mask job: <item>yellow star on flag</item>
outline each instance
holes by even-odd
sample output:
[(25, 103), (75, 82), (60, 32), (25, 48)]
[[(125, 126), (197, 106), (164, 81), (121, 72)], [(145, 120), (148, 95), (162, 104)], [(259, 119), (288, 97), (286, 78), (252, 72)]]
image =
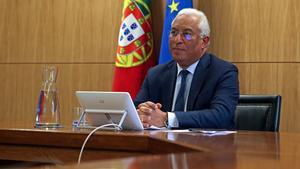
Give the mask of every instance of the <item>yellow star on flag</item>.
[(167, 6), (171, 9), (171, 13), (175, 11), (178, 11), (178, 8), (177, 8), (179, 4), (179, 2), (175, 3), (175, 2), (176, 1), (172, 0), (172, 4), (171, 4)]

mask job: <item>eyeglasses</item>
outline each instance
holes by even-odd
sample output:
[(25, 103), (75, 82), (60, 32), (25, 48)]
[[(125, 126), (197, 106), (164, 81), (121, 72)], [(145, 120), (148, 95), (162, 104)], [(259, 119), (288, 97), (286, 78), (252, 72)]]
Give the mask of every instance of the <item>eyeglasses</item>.
[(176, 35), (180, 35), (183, 39), (188, 41), (192, 40), (194, 34), (193, 33), (189, 31), (185, 31), (181, 32), (176, 30), (171, 30), (169, 36), (170, 34), (170, 37), (174, 38), (178, 36)]

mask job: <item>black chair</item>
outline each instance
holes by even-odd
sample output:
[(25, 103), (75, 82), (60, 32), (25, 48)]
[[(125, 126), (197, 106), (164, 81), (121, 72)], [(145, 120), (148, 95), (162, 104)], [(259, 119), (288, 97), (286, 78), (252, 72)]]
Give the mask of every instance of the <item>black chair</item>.
[(240, 95), (239, 102), (236, 109), (235, 113), (235, 117), (236, 129), (239, 130), (264, 131), (271, 131), (278, 132), (279, 128), (280, 120), (281, 96), (277, 95), (276, 95)]

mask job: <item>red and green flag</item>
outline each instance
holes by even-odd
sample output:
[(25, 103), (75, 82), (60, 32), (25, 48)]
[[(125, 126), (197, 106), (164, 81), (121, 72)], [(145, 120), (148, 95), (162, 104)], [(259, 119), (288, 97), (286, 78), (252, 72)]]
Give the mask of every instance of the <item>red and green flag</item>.
[(118, 42), (117, 54), (115, 64), (115, 73), (114, 77), (112, 91), (124, 91), (129, 92), (132, 98), (134, 99), (138, 92), (146, 74), (149, 68), (155, 64), (155, 59), (153, 55), (153, 35), (151, 25), (151, 15), (149, 5), (151, 0), (124, 0), (123, 15), (119, 33)]

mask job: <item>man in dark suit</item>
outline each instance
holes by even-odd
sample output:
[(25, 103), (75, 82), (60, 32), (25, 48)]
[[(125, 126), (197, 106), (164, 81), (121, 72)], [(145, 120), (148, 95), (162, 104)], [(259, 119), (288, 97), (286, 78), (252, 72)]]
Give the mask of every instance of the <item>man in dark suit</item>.
[(159, 65), (149, 70), (142, 86), (134, 102), (138, 108), (137, 110), (144, 127), (148, 127), (152, 125), (159, 127), (202, 128), (223, 128), (230, 129), (234, 127), (234, 113), (239, 97), (238, 69), (234, 65), (206, 52), (209, 45), (210, 28), (206, 16), (202, 12), (195, 9), (183, 9), (177, 15), (172, 24), (172, 29), (169, 36), (169, 45), (173, 60), (165, 64)]

